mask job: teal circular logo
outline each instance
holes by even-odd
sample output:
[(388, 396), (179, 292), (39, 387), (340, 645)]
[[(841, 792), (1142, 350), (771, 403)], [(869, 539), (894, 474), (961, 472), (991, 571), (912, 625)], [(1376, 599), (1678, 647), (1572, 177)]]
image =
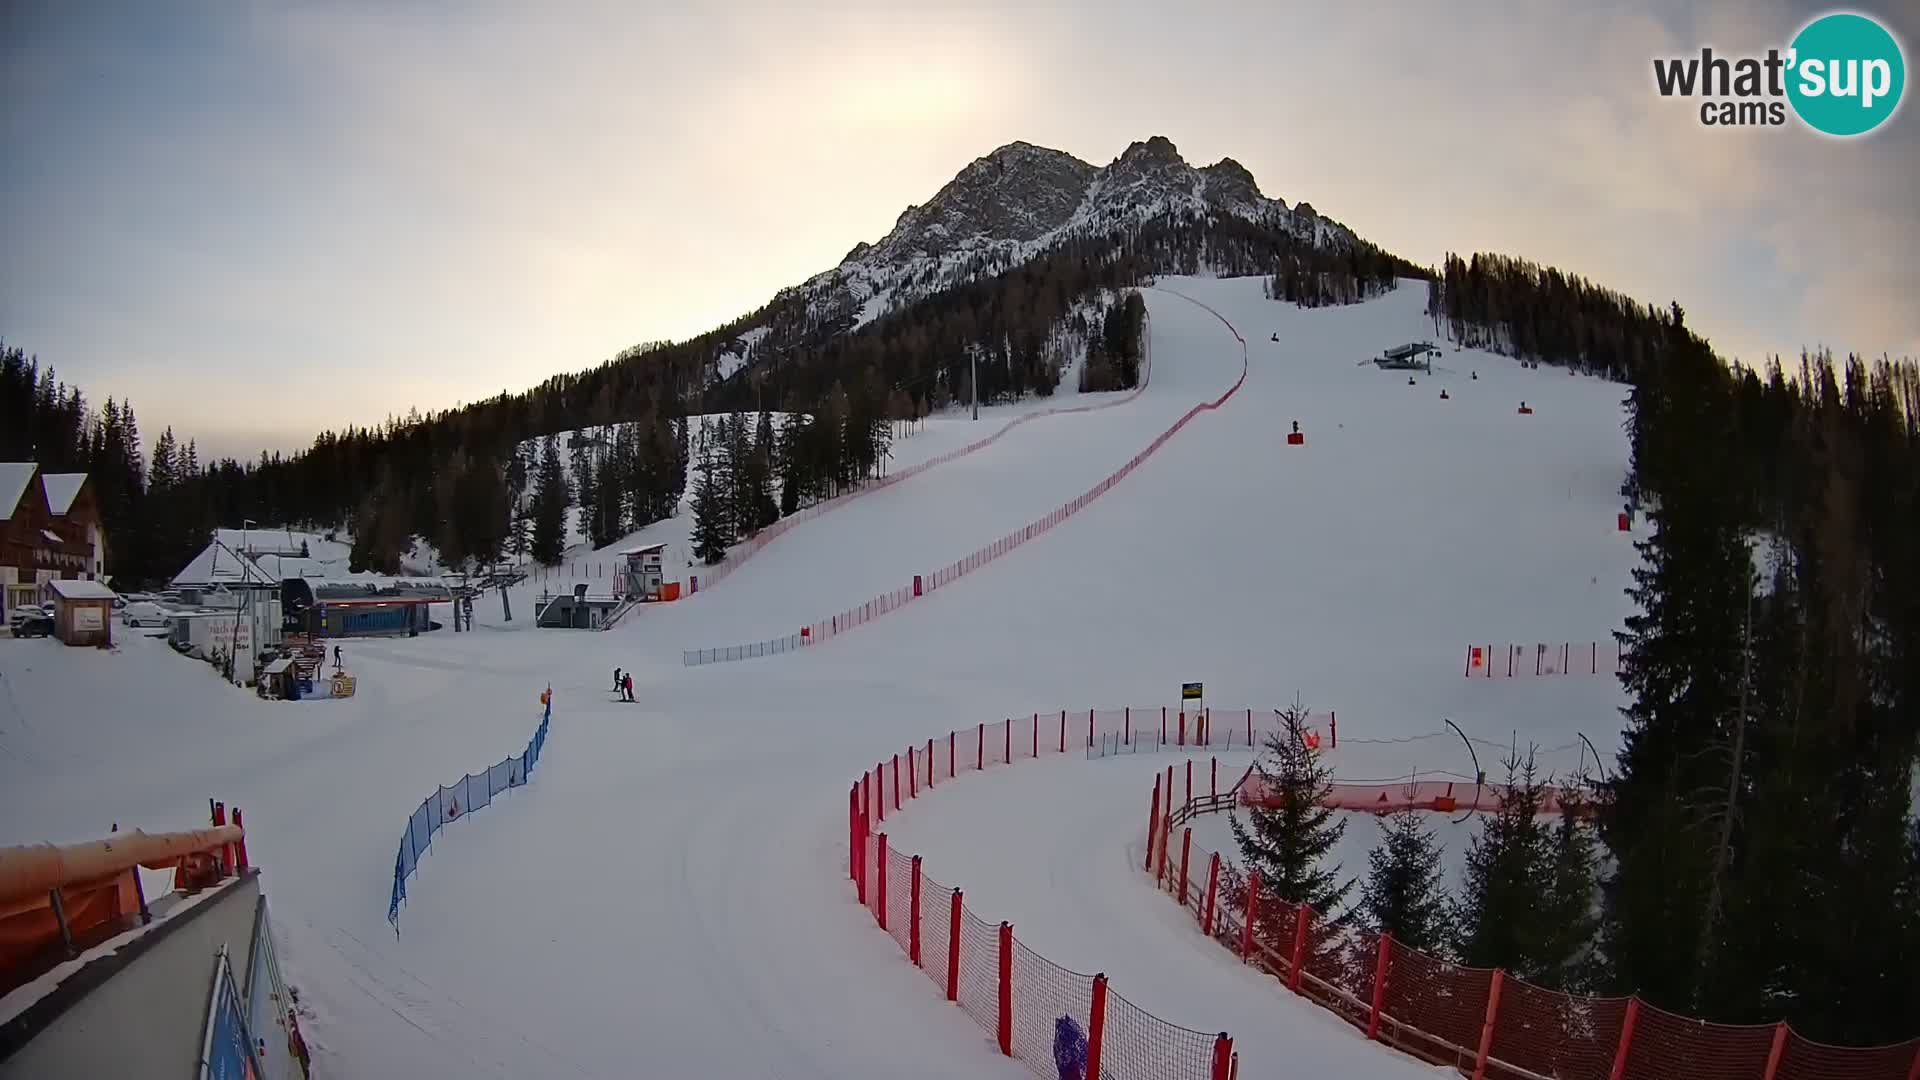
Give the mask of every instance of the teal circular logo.
[(1828, 135), (1846, 137), (1868, 133), (1895, 114), (1904, 92), (1904, 58), (1897, 40), (1874, 19), (1851, 13), (1834, 13), (1816, 19), (1803, 28), (1790, 44), (1787, 96), (1799, 117), (1813, 129)]

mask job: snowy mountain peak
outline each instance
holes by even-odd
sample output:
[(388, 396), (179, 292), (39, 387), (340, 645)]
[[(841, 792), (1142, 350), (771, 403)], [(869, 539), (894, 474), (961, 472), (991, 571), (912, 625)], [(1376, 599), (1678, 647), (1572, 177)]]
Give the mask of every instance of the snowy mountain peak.
[[(1016, 267), (1069, 240), (1129, 235), (1153, 220), (1207, 221), (1243, 220), (1319, 246), (1353, 242), (1353, 234), (1302, 206), (1296, 209), (1262, 194), (1250, 170), (1229, 157), (1202, 168), (1188, 164), (1170, 138), (1159, 135), (1131, 144), (1108, 165), (1098, 168), (1068, 153), (1022, 141), (1010, 142), (967, 164), (924, 204), (908, 205), (884, 238), (855, 245), (838, 265), (775, 297), (784, 329), (766, 340), (775, 349), (799, 327), (807, 334), (847, 332), (937, 291)], [(755, 360), (745, 349), (716, 372), (722, 377)]]

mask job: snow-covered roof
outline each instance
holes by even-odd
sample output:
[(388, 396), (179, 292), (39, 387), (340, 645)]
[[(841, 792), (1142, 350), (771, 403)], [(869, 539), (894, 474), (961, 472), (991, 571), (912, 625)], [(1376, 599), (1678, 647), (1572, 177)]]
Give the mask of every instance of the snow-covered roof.
[(87, 478), (87, 473), (70, 473), (48, 474), (43, 473), (41, 477), (50, 512), (55, 515), (64, 515), (70, 511), (73, 502)]
[(113, 600), (117, 594), (104, 584), (93, 580), (79, 580), (58, 579), (47, 582), (47, 587), (64, 600)]
[(277, 585), (280, 580), (256, 564), (254, 560), (240, 554), (235, 548), (216, 540), (210, 543), (173, 578), (170, 584), (175, 587), (190, 587), (220, 584), (246, 583), (268, 585)]
[(11, 518), (37, 469), (37, 464), (29, 462), (0, 462), (0, 510), (4, 510), (4, 516), (0, 516), (0, 520), (7, 520)]

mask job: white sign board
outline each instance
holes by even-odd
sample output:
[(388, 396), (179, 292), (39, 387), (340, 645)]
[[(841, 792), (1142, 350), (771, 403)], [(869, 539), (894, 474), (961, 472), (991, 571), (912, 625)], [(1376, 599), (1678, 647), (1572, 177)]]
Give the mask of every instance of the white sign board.
[(101, 607), (88, 605), (72, 607), (71, 614), (73, 628), (76, 632), (93, 631), (100, 631), (103, 627), (103, 616)]

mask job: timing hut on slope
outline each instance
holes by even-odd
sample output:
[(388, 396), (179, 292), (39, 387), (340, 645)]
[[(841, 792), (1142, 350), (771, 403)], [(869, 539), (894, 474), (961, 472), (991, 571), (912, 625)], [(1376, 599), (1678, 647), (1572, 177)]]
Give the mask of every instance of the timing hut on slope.
[(1431, 342), (1414, 342), (1387, 349), (1373, 362), (1384, 370), (1423, 370), (1431, 373), (1431, 358), (1439, 353), (1437, 349)]

